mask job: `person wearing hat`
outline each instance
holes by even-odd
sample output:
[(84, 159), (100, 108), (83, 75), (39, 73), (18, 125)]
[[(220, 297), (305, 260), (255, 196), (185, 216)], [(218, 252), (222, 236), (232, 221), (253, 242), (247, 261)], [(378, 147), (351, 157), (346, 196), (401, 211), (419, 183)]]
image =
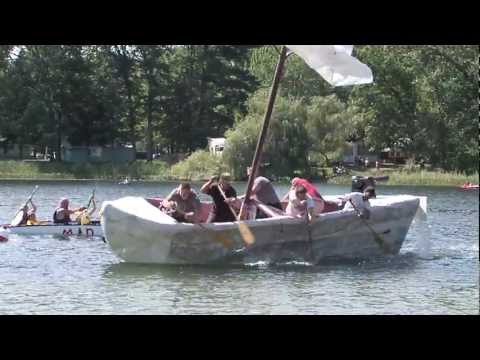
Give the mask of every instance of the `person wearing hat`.
[(376, 197), (375, 190), (373, 186), (368, 186), (364, 189), (363, 193), (359, 192), (355, 192), (344, 195), (341, 199), (344, 204), (343, 210), (354, 210), (358, 212), (360, 217), (367, 219), (369, 218), (371, 206), (369, 199)]
[[(213, 209), (209, 216), (207, 222), (233, 222), (237, 220), (229, 207), (235, 203), (237, 199), (237, 193), (230, 182), (230, 175), (224, 172), (220, 177), (214, 176), (207, 182), (202, 187), (200, 191), (205, 194), (211, 196), (214, 203)], [(224, 198), (223, 194), (225, 195), (226, 199)]]

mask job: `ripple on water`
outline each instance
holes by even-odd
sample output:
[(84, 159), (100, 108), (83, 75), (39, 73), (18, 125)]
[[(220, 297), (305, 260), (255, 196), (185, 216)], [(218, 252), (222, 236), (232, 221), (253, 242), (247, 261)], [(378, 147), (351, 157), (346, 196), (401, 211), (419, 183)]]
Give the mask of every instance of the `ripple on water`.
[[(9, 242), (0, 244), (0, 314), (215, 314), (479, 314), (478, 191), (476, 196), (451, 189), (381, 187), (382, 193), (411, 193), (429, 196), (429, 215), (426, 221), (429, 231), (422, 230), (425, 224), (414, 223), (399, 256), (377, 258), (361, 261), (326, 262), (315, 266), (300, 262), (289, 262), (277, 264), (257, 263), (233, 267), (157, 266), (123, 264), (102, 241), (70, 240), (37, 237), (27, 238), (11, 237)], [(46, 182), (36, 196), (40, 217), (48, 217), (60, 194), (71, 194), (72, 202), (81, 204), (90, 195), (92, 184)], [(109, 183), (98, 183), (97, 194), (100, 201), (125, 195), (166, 194), (172, 189), (172, 184), (148, 184), (131, 187), (124, 187)], [(7, 187), (0, 183), (0, 223), (8, 222), (11, 213), (18, 204), (18, 198), (30, 192), (33, 185), (10, 182)], [(330, 194), (349, 191), (348, 187), (320, 185), (323, 193)], [(288, 187), (282, 187), (280, 192), (286, 192)], [(239, 193), (244, 184), (238, 184)]]

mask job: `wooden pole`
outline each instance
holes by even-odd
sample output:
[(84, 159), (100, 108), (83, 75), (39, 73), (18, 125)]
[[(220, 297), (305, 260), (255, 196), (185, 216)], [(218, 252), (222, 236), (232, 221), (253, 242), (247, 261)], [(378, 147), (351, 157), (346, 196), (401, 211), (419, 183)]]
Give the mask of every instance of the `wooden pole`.
[(252, 170), (248, 180), (245, 197), (240, 210), (239, 217), (242, 221), (245, 215), (244, 212), (245, 204), (250, 201), (251, 192), (252, 190), (256, 172), (258, 171), (259, 162), (263, 147), (267, 134), (272, 113), (283, 69), (287, 55), (287, 47), (283, 45), (277, 65), (272, 85), (264, 118), (262, 130), (259, 136), (253, 161), (251, 166)]

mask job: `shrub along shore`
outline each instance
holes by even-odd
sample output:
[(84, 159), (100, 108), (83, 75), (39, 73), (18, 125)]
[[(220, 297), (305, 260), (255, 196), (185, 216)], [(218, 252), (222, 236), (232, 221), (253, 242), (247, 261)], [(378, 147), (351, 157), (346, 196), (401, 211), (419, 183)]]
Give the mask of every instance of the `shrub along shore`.
[[(204, 162), (199, 158), (187, 163), (183, 162), (170, 166), (162, 161), (154, 161), (150, 163), (143, 161), (136, 161), (129, 164), (94, 164), (90, 163), (80, 164), (74, 164), (50, 162), (6, 161), (0, 161), (0, 180), (96, 180), (115, 181), (127, 177), (144, 181), (169, 181), (176, 180), (201, 181), (221, 172), (228, 171), (220, 162)], [(458, 186), (468, 181), (477, 184), (479, 183), (479, 174), (467, 175), (453, 172), (424, 170), (378, 170), (373, 169), (365, 171), (353, 171), (348, 175), (332, 177), (328, 174), (327, 179), (317, 180), (332, 184), (347, 185), (351, 184), (351, 176), (355, 175), (366, 176), (389, 176), (389, 182), (382, 182), (382, 185), (420, 185), (443, 186)], [(281, 181), (288, 181), (288, 179), (277, 179)]]

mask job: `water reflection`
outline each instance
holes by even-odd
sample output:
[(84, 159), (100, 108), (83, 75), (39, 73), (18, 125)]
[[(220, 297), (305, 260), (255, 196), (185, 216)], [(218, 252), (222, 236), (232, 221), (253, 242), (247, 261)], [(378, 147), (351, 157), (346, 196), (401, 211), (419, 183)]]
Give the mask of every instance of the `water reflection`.
[[(146, 277), (164, 277), (172, 279), (188, 277), (206, 277), (230, 275), (230, 276), (239, 274), (247, 276), (250, 274), (267, 273), (299, 273), (303, 274), (335, 272), (339, 270), (348, 271), (359, 274), (369, 272), (385, 272), (389, 273), (401, 271), (413, 271), (420, 262), (426, 260), (414, 253), (406, 253), (395, 256), (380, 257), (363, 260), (334, 259), (322, 262), (322, 264), (312, 265), (308, 263), (296, 262), (291, 262), (270, 264), (263, 262), (254, 264), (234, 265), (169, 265), (147, 264), (134, 264), (121, 262), (108, 265), (104, 271), (104, 277), (109, 278), (136, 278), (143, 279)], [(443, 257), (434, 257), (435, 261)]]

